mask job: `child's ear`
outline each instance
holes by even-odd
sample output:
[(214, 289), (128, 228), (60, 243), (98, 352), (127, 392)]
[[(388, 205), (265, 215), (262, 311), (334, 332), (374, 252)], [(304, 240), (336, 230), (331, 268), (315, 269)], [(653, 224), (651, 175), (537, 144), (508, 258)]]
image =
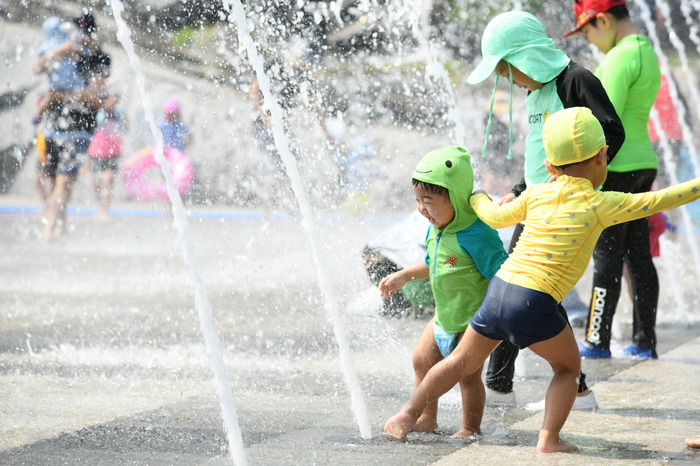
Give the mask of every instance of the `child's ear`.
[(546, 159), (545, 158), (544, 163), (545, 167), (550, 175), (555, 176), (556, 176), (560, 173), (558, 173), (556, 168)]
[(596, 163), (600, 165), (603, 164), (607, 165), (608, 161), (607, 158), (607, 154), (609, 146), (605, 145), (596, 156)]
[(613, 20), (612, 16), (605, 12), (601, 12), (603, 13), (598, 13), (596, 16), (596, 25), (593, 27), (598, 27), (600, 24), (600, 28), (607, 29), (608, 29), (612, 26), (612, 22)]

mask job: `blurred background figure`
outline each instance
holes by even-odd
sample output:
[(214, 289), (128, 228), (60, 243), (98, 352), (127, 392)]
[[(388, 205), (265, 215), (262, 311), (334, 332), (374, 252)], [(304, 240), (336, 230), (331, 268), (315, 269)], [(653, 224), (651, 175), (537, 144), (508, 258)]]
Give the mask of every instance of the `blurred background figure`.
[[(682, 175), (683, 153), (687, 153), (687, 158), (690, 163), (689, 152), (683, 143), (683, 131), (676, 107), (670, 93), (669, 79), (675, 83), (676, 89), (680, 89), (674, 77), (661, 74), (661, 85), (652, 109), (658, 114), (662, 132), (665, 134), (671, 149), (673, 162), (675, 162), (678, 176)], [(661, 138), (656, 129), (653, 121), (649, 118), (648, 127), (649, 136), (659, 160), (659, 170), (656, 178), (659, 188), (669, 187), (672, 183), (661, 145)], [(679, 99), (686, 109), (689, 108), (682, 94), (678, 94)], [(689, 112), (686, 112), (686, 124), (691, 127)]]
[(369, 194), (370, 180), (384, 177), (380, 168), (374, 163), (377, 153), (370, 138), (364, 134), (357, 135), (352, 142), (349, 141), (347, 125), (342, 118), (327, 118), (324, 123), (328, 136), (333, 140), (330, 145), (338, 170), (338, 181), (337, 185), (339, 201), (344, 204), (345, 209), (351, 212), (358, 213), (371, 207)]
[(45, 145), (45, 161), (39, 165), (43, 173), (38, 178), (37, 187), (47, 186), (51, 193), (48, 197), (43, 237), (46, 241), (59, 237), (63, 232), (67, 204), (71, 196), (73, 186), (85, 157), (94, 132), (97, 126), (97, 112), (108, 100), (103, 87), (109, 74), (111, 62), (108, 56), (101, 51), (96, 36), (96, 26), (91, 14), (85, 13), (70, 22), (54, 18), (47, 19), (43, 25), (46, 36), (46, 44), (40, 48), (34, 67), (34, 72), (47, 74), (48, 88), (38, 105), (38, 115), (34, 119), (35, 124), (43, 123), (43, 138)]
[(78, 70), (78, 62), (82, 53), (80, 45), (74, 40), (78, 33), (77, 27), (71, 22), (65, 22), (57, 17), (50, 17), (44, 21), (42, 26), (47, 40), (40, 48), (38, 52), (38, 59), (35, 65), (35, 73), (45, 73), (48, 79), (48, 91), (68, 92), (81, 89), (86, 85)]
[(103, 109), (97, 115), (98, 126), (87, 152), (90, 156), (90, 167), (93, 174), (93, 187), (99, 203), (98, 212), (98, 218), (103, 221), (109, 220), (109, 208), (111, 200), (111, 193), (115, 175), (118, 170), (118, 165), (122, 152), (122, 132), (128, 129), (127, 122), (122, 110), (117, 106), (119, 99), (118, 94), (113, 93), (108, 96)]
[(179, 100), (175, 99), (169, 99), (165, 101), (163, 108), (163, 118), (156, 124), (162, 133), (164, 147), (174, 148), (186, 154), (186, 149), (191, 141), (191, 134), (189, 129), (181, 116), (181, 105)]
[(59, 17), (49, 17), (42, 23), (46, 41), (39, 49), (37, 59), (34, 65), (34, 72), (38, 74), (46, 74), (48, 82), (47, 89), (37, 101), (37, 114), (33, 120), (36, 130), (39, 161), (37, 167), (35, 184), (45, 211), (48, 207), (48, 203), (55, 184), (55, 164), (57, 160), (48, 161), (46, 138), (44, 132), (46, 125), (42, 118), (52, 100), (57, 100), (62, 96), (61, 92), (68, 92), (85, 87), (85, 82), (80, 76), (78, 69), (78, 51), (71, 36), (77, 33), (77, 29), (69, 22), (63, 22)]
[[(400, 222), (371, 239), (365, 247), (362, 253), (362, 259), (371, 282), (376, 286), (385, 277), (425, 258), (426, 254), (425, 244), (429, 223), (419, 211), (415, 210)], [(404, 287), (396, 292), (391, 298), (383, 298), (383, 308), (380, 314), (385, 317), (399, 317), (403, 316), (418, 317), (427, 316), (431, 317), (434, 312), (435, 303), (429, 279), (407, 282)]]

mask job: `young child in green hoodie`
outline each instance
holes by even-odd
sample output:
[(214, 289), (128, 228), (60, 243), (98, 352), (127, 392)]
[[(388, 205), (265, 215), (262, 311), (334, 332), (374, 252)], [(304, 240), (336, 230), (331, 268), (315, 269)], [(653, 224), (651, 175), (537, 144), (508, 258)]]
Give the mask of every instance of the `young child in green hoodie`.
[(652, 215), (700, 198), (700, 178), (658, 191), (635, 194), (595, 190), (605, 181), (607, 174), (607, 146), (601, 125), (588, 108), (574, 107), (552, 114), (544, 124), (543, 141), (547, 157), (545, 164), (549, 173), (558, 177), (555, 182), (529, 186), (515, 201), (498, 206), (485, 193), (477, 191), (470, 197), (470, 203), (479, 217), (495, 229), (524, 222), (525, 228), (514, 250), (490, 282), (487, 294), (453, 353), (430, 370), (407, 403), (385, 424), (385, 432), (399, 438), (405, 437), (424, 410), (457, 382), (478, 372), (489, 354), (504, 340), (509, 340), (520, 348), (529, 348), (551, 364), (553, 375), (546, 397), (544, 418), (537, 446), (541, 452), (560, 452), (576, 450), (576, 446), (561, 439), (560, 432), (574, 403), (580, 371), (581, 360), (573, 333), (557, 306), (585, 272), (599, 236), (605, 228)]
[[(501, 239), (496, 232), (477, 217), (468, 201), (473, 188), (473, 173), (469, 154), (461, 147), (449, 146), (426, 154), (414, 170), (412, 182), (418, 210), (431, 224), (428, 230), (426, 241), (427, 254), (425, 260), (387, 276), (378, 285), (383, 297), (390, 297), (410, 281), (430, 278), (436, 305), (435, 318), (428, 324), (420, 337), (412, 358), (415, 374), (415, 387), (419, 385), (431, 367), (450, 355), (469, 324), (470, 319), (483, 301), (489, 281), (507, 258)], [(463, 418), (461, 428), (453, 437), (467, 437), (481, 433), (480, 426), (484, 407), (485, 395), (480, 368), (473, 373), (454, 382), (450, 388), (459, 382), (462, 396)], [(437, 429), (437, 399), (424, 409), (420, 418), (411, 426), (411, 430), (424, 432)]]

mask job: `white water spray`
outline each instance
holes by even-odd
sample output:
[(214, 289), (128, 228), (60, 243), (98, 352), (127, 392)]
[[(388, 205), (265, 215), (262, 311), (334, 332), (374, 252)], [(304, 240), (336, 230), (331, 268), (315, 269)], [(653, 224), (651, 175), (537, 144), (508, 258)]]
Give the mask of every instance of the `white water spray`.
[(111, 4), (118, 31), (116, 36), (123, 46), (136, 73), (140, 98), (148, 124), (156, 141), (155, 159), (160, 166), (166, 182), (166, 190), (172, 204), (173, 221), (184, 252), (184, 259), (194, 284), (195, 302), (200, 321), (200, 325), (214, 377), (216, 392), (220, 403), (221, 413), (225, 426), (229, 449), (234, 463), (238, 466), (247, 466), (247, 461), (241, 433), (221, 352), (218, 338), (214, 330), (211, 305), (208, 301), (203, 281), (198, 271), (197, 260), (189, 232), (181, 197), (173, 184), (170, 165), (163, 153), (163, 138), (155, 123), (152, 102), (146, 90), (145, 77), (131, 38), (131, 31), (121, 16), (124, 9), (120, 0), (112, 0)]
[[(696, 49), (700, 55), (700, 38), (699, 34), (700, 30), (696, 22), (692, 17), (692, 8), (690, 5), (688, 0), (681, 0), (680, 7), (682, 12), (686, 19), (686, 23), (689, 27), (689, 38), (695, 43)], [(695, 1), (696, 9), (700, 10), (700, 6)]]
[(340, 26), (342, 26), (344, 23), (341, 16), (341, 11), (343, 4), (343, 0), (337, 0), (333, 1), (330, 7), (331, 10), (334, 14)]
[(448, 96), (447, 102), (449, 107), (448, 118), (453, 122), (453, 137), (456, 145), (466, 148), (467, 138), (464, 124), (461, 118), (448, 72), (438, 57), (437, 51), (434, 45), (425, 35), (421, 29), (420, 21), (420, 17), (422, 1), (418, 0), (416, 6), (409, 11), (412, 31), (419, 43), (426, 51), (427, 58), (426, 69), (426, 73), (427, 77), (440, 82)]
[(668, 274), (670, 279), (668, 282), (672, 291), (670, 294), (674, 296), (675, 300), (675, 305), (672, 313), (670, 313), (671, 320), (675, 322), (688, 322), (688, 316), (691, 316), (691, 310), (681, 286), (681, 277), (679, 276), (677, 264), (682, 260), (682, 254), (678, 242), (674, 241), (668, 240), (662, 236), (659, 240), (662, 247), (666, 253), (660, 255), (664, 273)]
[(290, 149), (289, 139), (284, 130), (284, 121), (282, 108), (271, 92), (270, 80), (264, 71), (264, 63), (249, 32), (246, 15), (240, 0), (226, 0), (225, 4), (228, 8), (237, 27), (239, 42), (245, 49), (250, 63), (256, 74), (260, 88), (270, 112), (274, 141), (290, 179), (293, 191), (298, 202), (302, 217), (301, 223), (310, 240), (312, 253), (318, 272), (321, 289), (324, 295), (324, 305), (332, 321), (335, 337), (339, 347), (340, 358), (345, 381), (351, 396), (351, 406), (359, 426), (363, 439), (371, 439), (371, 430), (363, 394), (360, 386), (340, 312), (334, 286), (329, 279), (330, 275), (321, 257), (319, 248), (320, 242), (317, 236), (317, 229), (314, 225), (313, 211), (305, 195), (296, 160)]
[[(666, 28), (673, 33), (669, 35), (672, 44), (677, 51), (681, 62), (682, 69), (690, 84), (689, 89), (699, 120), (700, 118), (700, 94), (698, 91), (697, 86), (693, 84), (698, 82), (695, 73), (690, 69), (685, 47), (684, 43), (680, 40), (673, 30), (673, 26), (670, 9), (667, 3), (661, 1), (657, 1), (657, 6), (660, 10), (666, 19)], [(675, 107), (682, 106), (679, 110), (679, 119), (682, 125), (686, 125), (685, 115), (688, 110), (680, 99), (677, 103), (674, 100)], [(683, 128), (684, 140), (686, 144), (689, 142), (694, 146), (692, 131), (688, 128)], [(696, 176), (700, 176), (700, 168), (695, 164)], [(672, 86), (676, 87), (676, 96), (679, 96), (675, 81)]]

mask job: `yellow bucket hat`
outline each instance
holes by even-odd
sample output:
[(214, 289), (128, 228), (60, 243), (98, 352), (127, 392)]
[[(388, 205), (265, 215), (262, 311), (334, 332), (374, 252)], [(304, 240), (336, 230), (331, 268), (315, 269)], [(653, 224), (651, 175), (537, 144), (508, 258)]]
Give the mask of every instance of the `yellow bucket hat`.
[(601, 124), (587, 107), (572, 107), (556, 112), (548, 117), (544, 124), (543, 131), (543, 142), (547, 159), (553, 166), (561, 166), (585, 161), (596, 155), (606, 144), (605, 136)]

